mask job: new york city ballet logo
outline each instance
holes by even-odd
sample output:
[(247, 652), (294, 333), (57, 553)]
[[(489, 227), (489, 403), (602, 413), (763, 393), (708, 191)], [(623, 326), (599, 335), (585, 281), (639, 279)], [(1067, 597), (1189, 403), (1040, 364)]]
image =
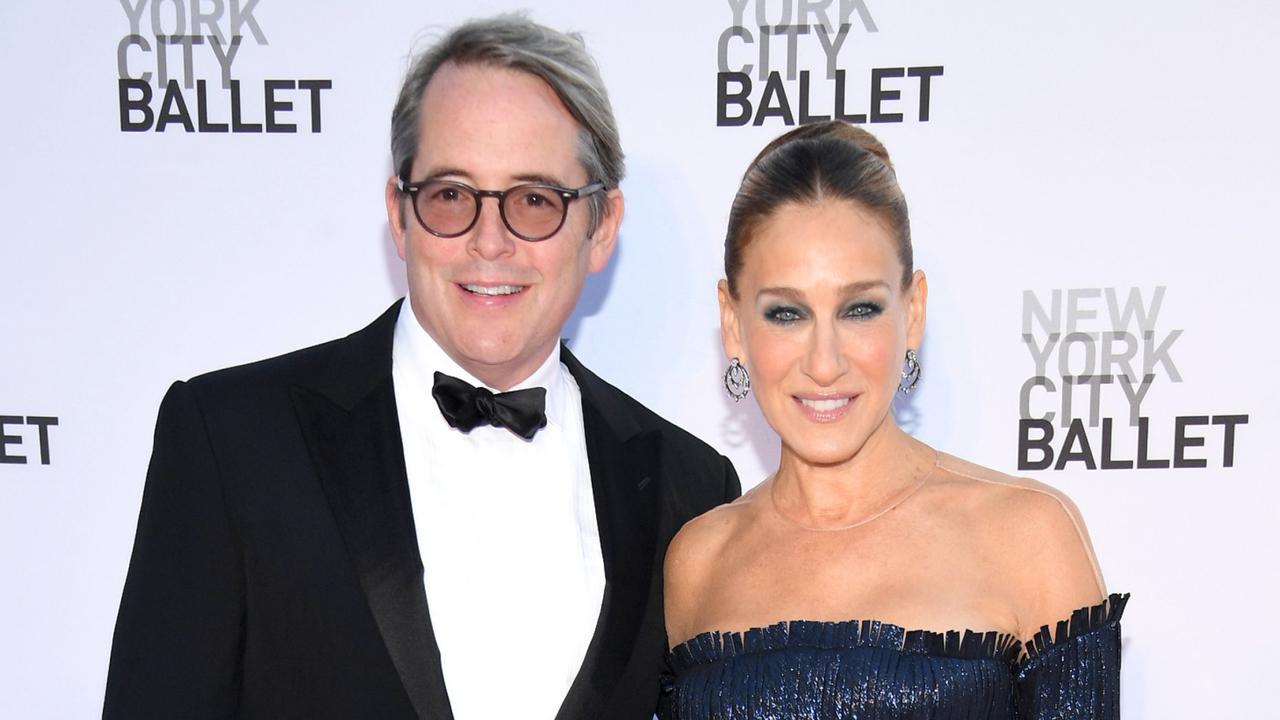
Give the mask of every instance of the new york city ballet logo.
[(261, 0), (120, 0), (129, 29), (116, 46), (120, 129), (125, 132), (265, 133), (321, 132), (323, 91), (333, 88), (330, 79), (242, 79), (236, 60), (270, 44), (257, 15)]
[(859, 51), (859, 40), (880, 31), (866, 0), (728, 0), (732, 23), (719, 34), (716, 112), (717, 126), (762, 126), (768, 121), (786, 126), (836, 119), (854, 123), (929, 122), (935, 81), (944, 75), (944, 66), (933, 62), (904, 66), (877, 67)]
[(47, 466), (52, 463), (50, 428), (59, 425), (59, 418), (55, 416), (17, 415), (0, 414), (0, 465), (17, 464), (38, 464)]
[(1199, 412), (1195, 414), (1157, 414), (1146, 411), (1150, 401), (1184, 381), (1175, 360), (1184, 329), (1167, 328), (1160, 317), (1167, 288), (1089, 288), (1057, 289), (1047, 292), (1023, 291), (1022, 339), (1036, 371), (1021, 386), (1018, 449), (1018, 470), (1101, 470), (1227, 468), (1234, 466), (1237, 443), (1250, 416), (1236, 411)]

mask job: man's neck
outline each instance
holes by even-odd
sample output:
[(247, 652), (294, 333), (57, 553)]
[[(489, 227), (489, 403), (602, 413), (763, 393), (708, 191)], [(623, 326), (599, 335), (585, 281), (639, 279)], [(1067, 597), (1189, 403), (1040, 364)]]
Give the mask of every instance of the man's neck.
[[(501, 363), (486, 363), (464, 356), (439, 339), (411, 306), (411, 319), (408, 329), (422, 333), (421, 339), (432, 344), (437, 351), (445, 356), (455, 365), (481, 384), (496, 391), (503, 392), (524, 384), (540, 372), (553, 355), (558, 356), (558, 343), (554, 341), (538, 351)], [(539, 378), (539, 384), (547, 382), (547, 378)]]

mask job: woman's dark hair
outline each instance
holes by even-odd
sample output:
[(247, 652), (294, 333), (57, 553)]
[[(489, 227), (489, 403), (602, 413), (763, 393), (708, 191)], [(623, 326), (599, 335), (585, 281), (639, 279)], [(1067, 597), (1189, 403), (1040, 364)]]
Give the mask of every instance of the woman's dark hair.
[(731, 209), (725, 243), (725, 273), (730, 293), (737, 298), (737, 279), (741, 272), (745, 252), (759, 226), (784, 204), (815, 204), (828, 198), (850, 201), (872, 212), (894, 235), (903, 269), (903, 288), (909, 286), (913, 271), (913, 259), (907, 205), (886, 149), (870, 132), (841, 121), (828, 121), (798, 127), (775, 139), (760, 152), (747, 169)]

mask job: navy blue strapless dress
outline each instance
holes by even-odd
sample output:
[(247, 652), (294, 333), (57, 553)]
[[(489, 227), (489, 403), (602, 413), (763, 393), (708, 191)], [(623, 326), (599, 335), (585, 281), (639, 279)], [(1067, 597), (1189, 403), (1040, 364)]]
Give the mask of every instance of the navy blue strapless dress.
[(665, 720), (1086, 720), (1119, 718), (1120, 618), (1129, 595), (1112, 595), (1102, 605), (1078, 610), (1052, 633), (1046, 627), (1029, 642), (1026, 654), (1017, 638), (996, 633), (907, 631), (895, 625), (873, 621), (828, 622), (794, 621), (737, 633), (706, 632), (674, 647), (669, 657), (672, 673), (665, 678), (659, 716)]

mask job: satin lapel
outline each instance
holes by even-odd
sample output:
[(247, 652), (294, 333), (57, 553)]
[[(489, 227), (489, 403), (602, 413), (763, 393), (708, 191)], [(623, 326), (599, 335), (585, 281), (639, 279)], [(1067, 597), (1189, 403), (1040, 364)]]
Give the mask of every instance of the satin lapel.
[(352, 365), (336, 369), (329, 381), (317, 389), (298, 387), (294, 392), (295, 407), (319, 477), (378, 628), (405, 689), (419, 718), (453, 718), (444, 684), (439, 653), (429, 615), (413, 519), (390, 367), (390, 340), (396, 306), (367, 330), (342, 342), (351, 343)]
[(582, 367), (565, 349), (561, 356), (582, 389), (584, 427), (606, 582), (600, 617), (582, 666), (558, 713), (557, 720), (601, 717), (611, 694), (634, 651), (649, 601), (654, 571), (658, 507), (657, 470), (659, 433), (640, 431), (629, 418), (615, 413), (606, 393), (618, 393)]

